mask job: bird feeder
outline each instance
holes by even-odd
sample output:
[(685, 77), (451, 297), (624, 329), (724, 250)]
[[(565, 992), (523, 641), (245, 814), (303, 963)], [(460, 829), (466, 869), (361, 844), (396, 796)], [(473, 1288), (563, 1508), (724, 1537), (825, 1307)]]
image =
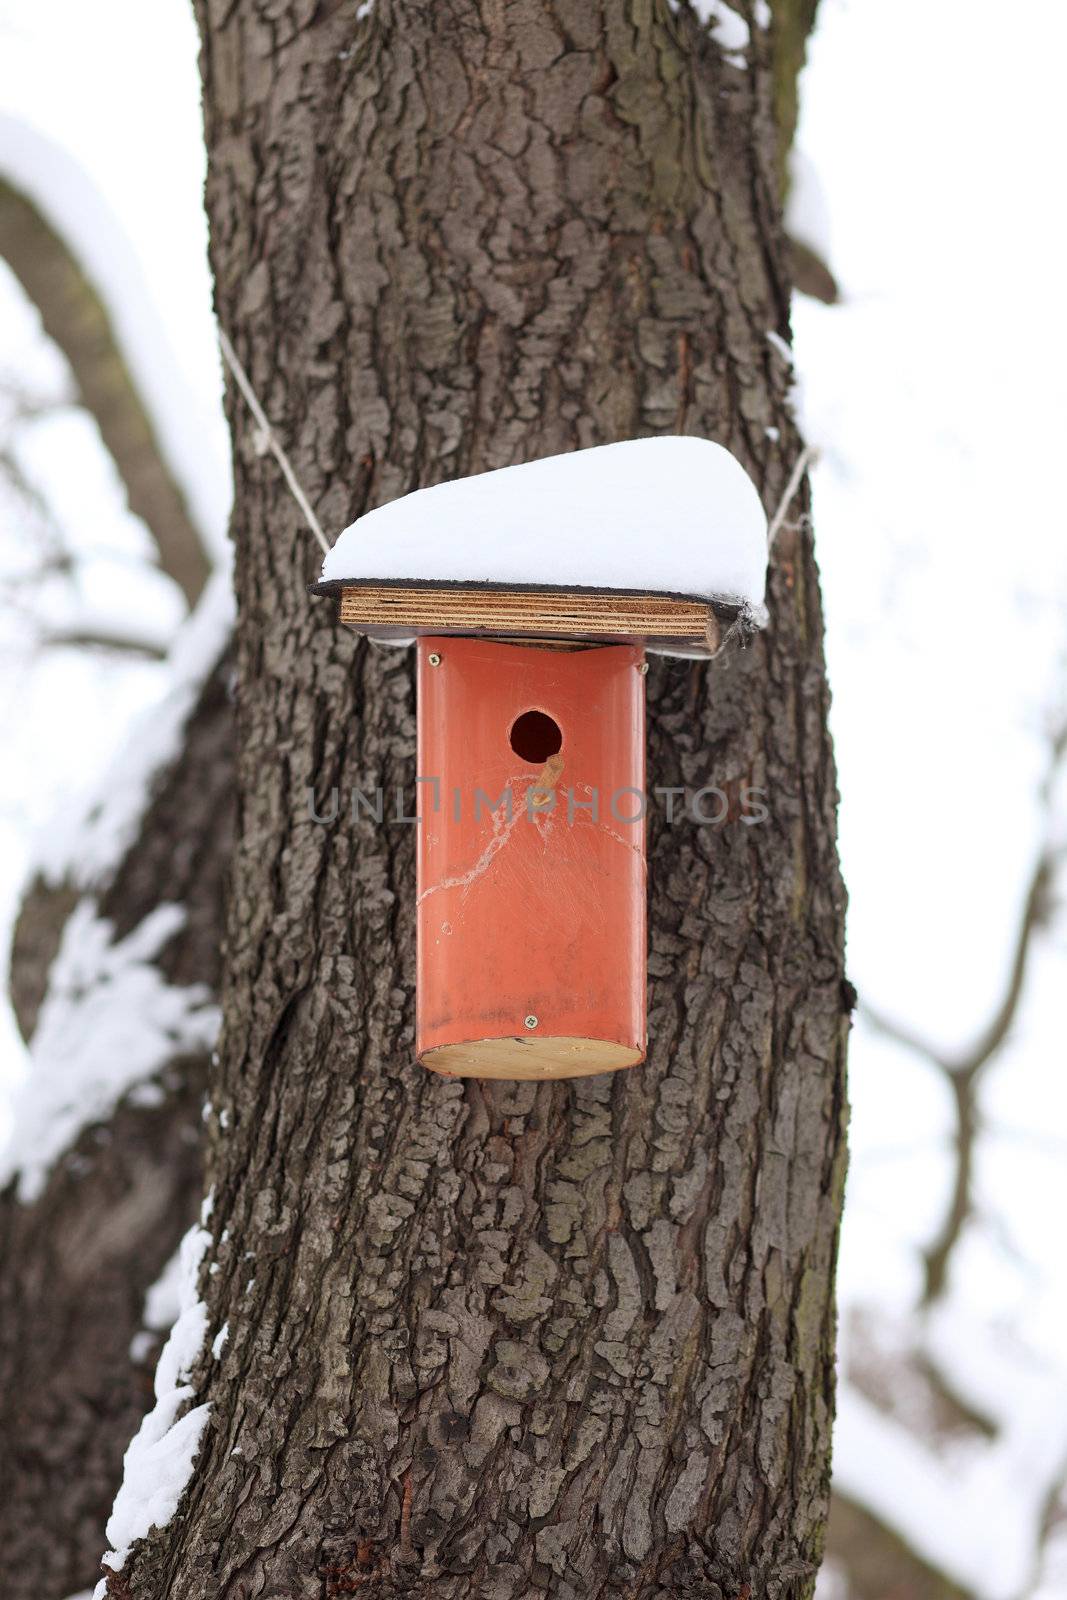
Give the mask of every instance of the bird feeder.
[(327, 557), (315, 592), (339, 595), (341, 621), (381, 643), (416, 647), (418, 743), (416, 1052), (425, 1067), (450, 1075), (511, 1079), (573, 1078), (636, 1065), (646, 1050), (646, 904), (644, 714), (646, 651), (705, 658), (717, 652), (725, 626), (741, 614), (760, 621), (766, 561), (766, 522), (756, 490), (735, 457), (707, 440), (663, 437), (582, 450), (420, 490), (371, 511), (343, 533)]

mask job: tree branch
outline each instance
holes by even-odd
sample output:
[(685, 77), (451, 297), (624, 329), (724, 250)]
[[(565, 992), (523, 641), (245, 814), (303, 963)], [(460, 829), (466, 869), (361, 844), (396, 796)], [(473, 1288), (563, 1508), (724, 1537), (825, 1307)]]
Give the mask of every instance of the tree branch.
[(166, 465), (144, 405), (117, 344), (107, 311), (70, 250), (28, 197), (0, 177), (0, 251), (40, 313), (45, 330), (63, 352), (72, 369), (82, 402), (93, 416), (125, 486), (130, 510), (145, 521), (156, 543), (160, 566), (182, 590), (190, 609), (200, 594), (212, 567), (180, 491)]
[(101, 630), (71, 628), (52, 631), (46, 634), (40, 643), (46, 647), (92, 648), (110, 652), (127, 654), (158, 661), (165, 660), (167, 653), (166, 648), (154, 641)]
[[(1035, 934), (1047, 924), (1051, 889), (1055, 873), (1065, 854), (1064, 846), (1048, 843), (1035, 861), (1021, 910), (1004, 994), (985, 1027), (963, 1054), (951, 1055), (862, 1002), (860, 1012), (878, 1032), (924, 1057), (946, 1077), (953, 1096), (955, 1123), (955, 1167), (952, 1187), (942, 1222), (924, 1252), (924, 1285), (921, 1303), (929, 1307), (945, 1290), (951, 1255), (973, 1210), (972, 1185), (976, 1137), (982, 1125), (976, 1099), (981, 1078), (1006, 1041), (1017, 1017)], [(1046, 812), (1050, 811), (1056, 776), (1067, 752), (1067, 720), (1051, 737), (1048, 764), (1041, 791)]]

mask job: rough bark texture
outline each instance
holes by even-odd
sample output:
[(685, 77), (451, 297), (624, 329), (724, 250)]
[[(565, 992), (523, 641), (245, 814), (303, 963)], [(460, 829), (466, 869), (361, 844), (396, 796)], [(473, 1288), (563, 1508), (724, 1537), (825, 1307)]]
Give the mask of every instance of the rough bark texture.
[[(213, 1412), (187, 1496), (173, 1522), (136, 1547), (112, 1595), (205, 1597), (431, 1594), (439, 1599), (808, 1593), (828, 1499), (833, 1347), (832, 1275), (842, 1188), (846, 989), (817, 579), (806, 532), (786, 528), (775, 556), (769, 633), (711, 667), (656, 664), (650, 674), (650, 772), (658, 785), (766, 788), (770, 820), (753, 827), (651, 826), (650, 1062), (619, 1076), (540, 1086), (447, 1082), (412, 1064), (412, 829), (341, 818), (328, 828), (309, 820), (305, 792), (411, 781), (415, 717), (409, 659), (362, 648), (304, 593), (317, 555), (236, 411), (239, 835), (227, 951), (224, 1028), (208, 1130), (215, 1241), (201, 1281), (213, 1332), (230, 1327), (219, 1360), (203, 1354), (193, 1382)], [(219, 311), (325, 522), (334, 525), (417, 485), (573, 447), (665, 430), (720, 438), (748, 465), (773, 509), (800, 449), (786, 399), (790, 373), (767, 333), (788, 334), (769, 41), (755, 29), (747, 70), (726, 63), (691, 15), (648, 0), (457, 0), (437, 6), (381, 0), (363, 20), (352, 3), (199, 1), (209, 156), (208, 198)]]
[[(0, 1548), (4, 1553), (4, 1600), (37, 1600), (80, 1593), (97, 1577), (104, 1527), (121, 1475), (122, 1454), (151, 1402), (152, 1362), (130, 1363), (130, 1343), (142, 1323), (145, 1288), (154, 1281), (195, 1214), (201, 1190), (200, 1125), (207, 1062), (201, 1058), (173, 1059), (160, 1078), (165, 1096), (157, 1106), (125, 1104), (106, 1127), (90, 1127), (56, 1167), (43, 1194), (31, 1205), (21, 1204), (12, 1187), (0, 1195)], [(232, 716), (224, 664), (213, 675), (189, 719), (182, 757), (161, 779), (135, 844), (99, 897), (99, 910), (122, 938), (162, 901), (183, 904), (187, 922), (160, 955), (159, 966), (171, 983), (218, 985), (222, 890), (232, 842)], [(63, 924), (80, 892), (38, 884), (29, 893), (13, 954), (13, 987), (24, 1021), (34, 1022)]]

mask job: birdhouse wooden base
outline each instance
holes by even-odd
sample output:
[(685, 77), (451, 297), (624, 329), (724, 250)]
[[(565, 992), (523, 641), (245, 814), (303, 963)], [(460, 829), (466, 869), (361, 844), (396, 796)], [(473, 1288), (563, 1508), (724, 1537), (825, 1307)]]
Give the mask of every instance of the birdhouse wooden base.
[(644, 1059), (644, 1049), (627, 1048), (614, 1042), (581, 1038), (516, 1038), (498, 1037), (429, 1049), (419, 1057), (423, 1065), (441, 1075), (517, 1080), (560, 1079), (604, 1073), (639, 1064)]
[(418, 772), (422, 781), (417, 856), (417, 1054), (424, 1066), (449, 1075), (510, 1079), (579, 1077), (635, 1065), (646, 1053), (646, 911), (643, 650), (635, 644), (561, 650), (474, 638), (424, 636), (418, 640)]
[[(722, 642), (722, 631), (713, 607), (705, 599), (657, 594), (628, 594), (615, 591), (550, 590), (533, 586), (501, 588), (444, 584), (422, 585), (393, 583), (335, 584), (340, 593), (340, 621), (385, 641), (410, 635), (479, 634), (500, 638), (612, 641), (643, 640), (684, 653), (715, 655)], [(320, 583), (318, 593), (332, 588)]]

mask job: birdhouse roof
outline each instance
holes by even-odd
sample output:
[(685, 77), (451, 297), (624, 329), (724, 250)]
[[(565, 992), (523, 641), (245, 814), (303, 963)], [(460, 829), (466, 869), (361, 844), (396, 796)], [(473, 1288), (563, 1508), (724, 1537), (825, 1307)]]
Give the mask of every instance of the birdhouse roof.
[(762, 622), (767, 553), (767, 521), (757, 490), (743, 467), (727, 449), (706, 439), (664, 436), (584, 449), (421, 489), (371, 511), (344, 530), (326, 557), (318, 593), (361, 584), (455, 584), (690, 597), (742, 611), (754, 622)]

